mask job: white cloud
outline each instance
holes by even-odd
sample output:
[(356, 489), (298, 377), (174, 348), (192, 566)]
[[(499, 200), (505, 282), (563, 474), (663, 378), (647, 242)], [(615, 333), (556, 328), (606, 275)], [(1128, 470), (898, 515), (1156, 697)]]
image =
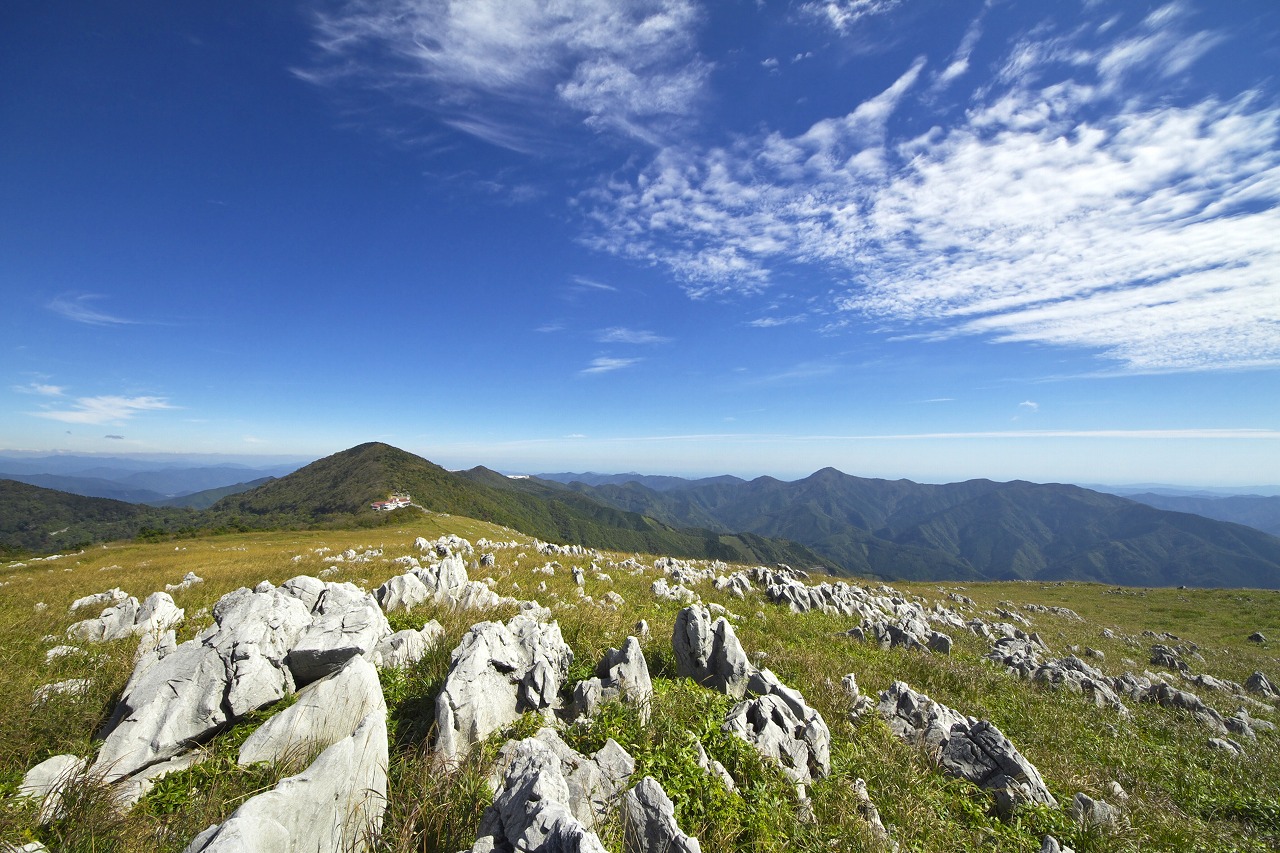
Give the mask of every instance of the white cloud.
[(803, 314), (797, 314), (788, 316), (774, 316), (758, 318), (747, 323), (747, 325), (757, 328), (770, 328), (779, 326), (796, 324), (806, 322), (807, 316)]
[(1020, 408), (1026, 409), (1032, 412), (1036, 412), (1039, 408), (1039, 404), (1033, 401), (1027, 400), (1018, 404)]
[(604, 283), (582, 276), (573, 276), (571, 280), (575, 289), (589, 291), (593, 290), (600, 291), (616, 292), (618, 288), (610, 284)]
[(597, 341), (603, 343), (644, 344), (668, 343), (671, 339), (647, 330), (635, 330), (622, 327), (615, 327), (602, 330), (597, 334)]
[(44, 383), (32, 382), (27, 385), (21, 386), (13, 386), (11, 389), (18, 393), (55, 397), (59, 397), (65, 395), (65, 387)]
[(1168, 92), (1124, 88), (1131, 74), (1168, 79), (1181, 75), (1219, 36), (1185, 31), (1179, 7), (1173, 4), (1129, 29), (1111, 29), (1106, 45), (1086, 45), (1079, 31), (1062, 37), (1041, 32), (1014, 45), (996, 83), (975, 90), (964, 114), (946, 113), (932, 129), (912, 138), (891, 136), (888, 120), (913, 96), (926, 106), (933, 93), (914, 90), (924, 64), (919, 59), (890, 87), (843, 117), (823, 119), (795, 137), (771, 132), (721, 148), (664, 148), (629, 181), (616, 178), (586, 197), (596, 226), (592, 246), (672, 270), (691, 296), (757, 293), (773, 285), (775, 268), (800, 264), (825, 271), (836, 325), (859, 317), (927, 339), (976, 334), (1000, 342), (1031, 342), (1090, 350), (1133, 371), (1183, 371), (1280, 365), (1280, 128), (1280, 108), (1252, 92), (1180, 102)]
[(104, 297), (94, 294), (84, 294), (80, 295), (65, 295), (57, 297), (50, 302), (47, 307), (51, 310), (70, 320), (84, 324), (104, 326), (133, 324), (135, 321), (108, 314), (91, 307), (90, 303)]
[(94, 397), (83, 397), (76, 399), (71, 409), (52, 409), (27, 413), (35, 416), (68, 423), (97, 425), (120, 422), (130, 419), (139, 412), (174, 409), (165, 398), (148, 396), (130, 397), (107, 395)]
[(317, 44), (325, 58), (319, 67), (295, 71), (299, 77), (317, 84), (356, 82), (423, 108), (462, 132), (515, 151), (533, 151), (542, 143), (531, 130), (557, 111), (570, 120), (584, 117), (588, 126), (655, 142), (668, 124), (687, 115), (698, 101), (711, 67), (697, 55), (693, 37), (702, 15), (693, 0), (472, 0), (446, 3), (429, 0), (354, 0), (334, 14), (316, 14)]
[(839, 32), (846, 33), (860, 21), (866, 18), (885, 14), (900, 5), (901, 0), (822, 0), (822, 2), (809, 2), (801, 6), (802, 11), (823, 21)]
[(586, 375), (605, 373), (629, 367), (642, 360), (638, 358), (596, 357), (588, 367), (579, 372)]

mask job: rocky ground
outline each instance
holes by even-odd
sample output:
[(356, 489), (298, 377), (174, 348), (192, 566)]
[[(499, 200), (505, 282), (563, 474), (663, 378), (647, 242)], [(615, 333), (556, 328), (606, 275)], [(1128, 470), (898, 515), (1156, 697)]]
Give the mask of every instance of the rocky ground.
[[(201, 590), (200, 567), (140, 600), (115, 586), (70, 602), (70, 626), (41, 640), (47, 664), (94, 657), (96, 649), (129, 647), (132, 660), (124, 685), (110, 696), (88, 749), (30, 762), (5, 801), (8, 850), (68, 849), (66, 825), (100, 818), (80, 814), (90, 789), (117, 815), (163, 812), (156, 803), (218, 763), (269, 769), (268, 783), (227, 805), (223, 818), (183, 837), (159, 830), (164, 846), (187, 851), (324, 851), (440, 849), (450, 834), (423, 824), (406, 768), (444, 779), (462, 823), (467, 810), (456, 790), (470, 772), (478, 779), (466, 849), (473, 851), (694, 851), (702, 849), (965, 849), (973, 838), (999, 849), (1178, 849), (1178, 801), (1153, 818), (1147, 811), (1187, 781), (1140, 778), (1163, 762), (1221, 769), (1224, 786), (1254, 774), (1259, 787), (1233, 815), (1192, 814), (1203, 849), (1228, 849), (1251, 838), (1264, 850), (1280, 836), (1280, 811), (1262, 808), (1277, 786), (1275, 667), (1239, 677), (1207, 671), (1222, 655), (1170, 633), (1093, 624), (1070, 607), (1004, 600), (985, 606), (961, 588), (937, 588), (931, 597), (878, 584), (833, 581), (791, 569), (621, 555), (533, 541), (444, 536), (393, 548), (300, 551), (289, 562), (314, 571), (221, 593), (211, 607), (190, 613), (174, 599)], [(31, 692), (32, 714), (96, 690), (93, 677), (47, 681)], [(1079, 728), (1070, 765), (1053, 754), (1052, 714)], [(899, 798), (932, 796), (957, 812), (931, 822), (915, 818)], [(876, 766), (876, 757), (910, 763), (913, 790)], [(1008, 710), (1021, 704), (1050, 719), (1027, 724)], [(920, 839), (952, 823), (955, 843)], [(731, 830), (713, 818), (717, 808), (748, 825)], [(681, 705), (712, 709), (689, 726)], [(134, 838), (94, 849), (149, 849)], [(1264, 653), (1268, 640), (1259, 632), (1246, 641)], [(378, 585), (353, 574), (386, 575)]]

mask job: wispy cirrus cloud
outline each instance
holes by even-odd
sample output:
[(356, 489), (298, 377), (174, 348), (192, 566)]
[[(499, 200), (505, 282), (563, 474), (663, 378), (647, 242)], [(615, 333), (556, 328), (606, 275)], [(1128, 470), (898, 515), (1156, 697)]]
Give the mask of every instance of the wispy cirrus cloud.
[(130, 325), (138, 322), (98, 310), (90, 304), (103, 298), (103, 296), (95, 294), (60, 295), (49, 302), (46, 307), (67, 319), (84, 324), (101, 326)]
[(748, 321), (746, 325), (757, 328), (771, 328), (781, 326), (792, 325), (807, 322), (808, 316), (804, 314), (795, 314), (786, 316), (773, 316), (763, 317)]
[(123, 422), (142, 412), (175, 409), (166, 398), (150, 396), (129, 397), (112, 395), (77, 398), (70, 409), (56, 409), (52, 408), (27, 413), (34, 416), (59, 421), (64, 423), (98, 425)]
[(316, 43), (323, 57), (314, 67), (294, 70), (298, 77), (320, 85), (355, 85), (381, 91), (427, 111), (454, 129), (510, 150), (528, 152), (542, 148), (548, 116), (656, 143), (667, 127), (682, 120), (698, 101), (711, 67), (697, 55), (694, 35), (703, 15), (692, 0), (469, 0), (463, 4), (425, 0), (352, 0), (315, 15)]
[[(908, 336), (940, 339), (974, 334), (999, 342), (1032, 342), (1092, 351), (1134, 373), (1246, 368), (1280, 365), (1280, 126), (1280, 108), (1252, 91), (1178, 99), (1179, 82), (1220, 36), (1191, 30), (1183, 6), (1174, 2), (1131, 24), (1056, 33), (1046, 26), (1015, 40), (997, 77), (968, 93), (963, 111), (941, 111), (930, 130), (915, 136), (896, 135), (891, 121), (905, 103), (928, 110), (936, 92), (917, 86), (926, 62), (918, 59), (889, 87), (845, 116), (821, 120), (799, 135), (767, 133), (720, 147), (666, 146), (629, 181), (613, 179), (585, 196), (596, 227), (591, 244), (599, 249), (670, 269), (692, 297), (756, 293), (776, 285), (775, 270), (800, 264), (819, 271), (834, 327), (869, 320)], [(964, 60), (980, 30), (972, 28), (951, 64)], [(1151, 80), (1168, 86), (1148, 93)]]
[(658, 344), (670, 342), (671, 338), (659, 335), (651, 331), (631, 329), (623, 327), (614, 327), (601, 330), (596, 334), (596, 340), (601, 343), (616, 343), (641, 345), (646, 344)]
[(65, 387), (56, 385), (36, 382), (33, 382), (26, 385), (18, 386), (12, 386), (12, 390), (18, 393), (39, 395), (40, 396), (59, 397), (65, 394)]
[(820, 2), (808, 2), (801, 5), (802, 11), (823, 21), (837, 31), (843, 33), (848, 32), (864, 19), (885, 14), (892, 11), (901, 4), (901, 0), (820, 0)]
[(589, 366), (580, 371), (580, 375), (593, 375), (611, 372), (629, 367), (641, 361), (643, 359), (635, 358), (598, 357), (593, 359)]

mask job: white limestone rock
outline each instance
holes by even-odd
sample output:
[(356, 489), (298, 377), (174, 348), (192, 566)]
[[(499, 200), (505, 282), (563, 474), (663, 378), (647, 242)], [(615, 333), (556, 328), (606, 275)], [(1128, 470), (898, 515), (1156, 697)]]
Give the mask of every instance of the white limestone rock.
[(624, 832), (623, 853), (702, 853), (698, 840), (681, 831), (675, 819), (673, 803), (657, 781), (649, 775), (624, 795), (622, 809)]
[(313, 619), (302, 602), (276, 589), (260, 594), (243, 587), (223, 597), (213, 609), (215, 625), (161, 657), (148, 656), (137, 665), (105, 730), (105, 740), (92, 770), (110, 781), (122, 779), (149, 765), (173, 757), (189, 745), (203, 740), (231, 720), (292, 693), (295, 683), (284, 658)]
[(566, 678), (573, 656), (556, 623), (543, 623), (524, 613), (515, 615), (506, 625), (498, 622), (485, 622), (472, 626), (453, 653), (451, 668), (436, 703), (437, 737), (436, 748), (441, 760), (452, 760), (492, 732), (513, 721), (524, 711), (551, 711), (556, 704), (558, 691)]
[(245, 765), (261, 762), (275, 763), (287, 759), (295, 760), (314, 750), (321, 750), (352, 734), (361, 721), (376, 711), (386, 712), (386, 705), (375, 667), (363, 658), (355, 657), (338, 672), (299, 691), (295, 703), (269, 719), (244, 741), (239, 751), (238, 764)]
[(392, 633), (388, 622), (374, 597), (348, 584), (327, 584), (326, 589), (316, 600), (315, 617), (289, 652), (288, 664), (297, 685), (302, 686), (339, 670), (353, 657), (369, 655), (381, 641)]
[(226, 821), (199, 833), (183, 853), (263, 853), (279, 851), (330, 851), (346, 853), (369, 850), (377, 837), (387, 802), (388, 741), (385, 710), (376, 710), (365, 717), (351, 735), (327, 747), (303, 773), (282, 780), (274, 789), (246, 800)]
[(637, 705), (642, 726), (648, 721), (653, 691), (651, 679), (639, 641), (636, 637), (628, 637), (621, 649), (609, 649), (597, 668), (597, 677), (577, 683), (574, 692), (574, 717), (592, 716), (602, 704), (609, 701), (619, 701)]
[(709, 610), (701, 606), (691, 606), (681, 610), (677, 615), (673, 631), (672, 641), (679, 676), (692, 678), (695, 682), (738, 699), (745, 695), (749, 678), (755, 670), (738, 640), (730, 622), (722, 617), (712, 622)]
[(62, 804), (62, 793), (66, 786), (83, 775), (88, 761), (82, 757), (71, 755), (56, 755), (34, 766), (24, 776), (17, 790), (18, 797), (33, 799), (39, 803), (38, 822), (42, 825), (50, 822), (60, 816)]

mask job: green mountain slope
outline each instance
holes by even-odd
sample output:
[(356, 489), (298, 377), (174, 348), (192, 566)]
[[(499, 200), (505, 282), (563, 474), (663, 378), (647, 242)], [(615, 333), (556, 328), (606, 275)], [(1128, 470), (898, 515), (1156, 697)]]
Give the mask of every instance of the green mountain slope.
[(415, 504), (427, 510), (459, 515), (499, 524), (545, 540), (619, 550), (758, 562), (786, 562), (805, 567), (821, 564), (822, 559), (808, 549), (791, 543), (769, 542), (764, 537), (724, 537), (719, 530), (682, 529), (601, 503), (576, 492), (542, 481), (511, 479), (483, 467), (456, 474), (405, 451), (380, 443), (368, 443), (324, 458), (293, 473), (252, 490), (220, 500), (211, 511), (231, 524), (250, 526), (319, 523), (348, 523), (355, 518), (373, 524), (383, 519), (368, 506), (394, 492), (409, 493)]
[(148, 532), (176, 532), (198, 525), (198, 517), (189, 510), (156, 508), (103, 498), (86, 497), (5, 479), (0, 481), (0, 556), (73, 550), (95, 542), (133, 538)]
[(902, 579), (1079, 579), (1122, 584), (1280, 587), (1280, 540), (1248, 527), (1153, 508), (1127, 499), (1066, 485), (978, 480), (942, 485), (857, 478), (829, 468), (792, 483), (765, 477), (742, 484), (711, 484), (656, 492), (637, 483), (591, 487), (574, 483), (574, 491), (675, 525), (696, 523), (714, 529), (742, 531), (800, 542), (827, 559), (832, 570)]

